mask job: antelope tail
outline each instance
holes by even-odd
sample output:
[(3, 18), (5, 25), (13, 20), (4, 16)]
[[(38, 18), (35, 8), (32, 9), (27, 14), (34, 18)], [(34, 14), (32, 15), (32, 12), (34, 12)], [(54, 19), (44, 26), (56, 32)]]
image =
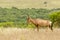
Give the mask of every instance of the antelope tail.
[(53, 26), (54, 22), (52, 22), (50, 27), (53, 32)]

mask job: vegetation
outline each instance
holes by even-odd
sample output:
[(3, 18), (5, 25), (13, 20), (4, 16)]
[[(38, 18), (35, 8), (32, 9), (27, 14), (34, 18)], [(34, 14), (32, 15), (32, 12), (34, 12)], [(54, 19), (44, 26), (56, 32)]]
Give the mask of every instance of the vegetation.
[[(60, 10), (60, 8), (57, 8), (57, 9), (51, 9), (50, 11), (49, 9), (44, 9), (45, 8), (35, 9), (35, 8), (31, 8), (30, 10), (28, 7), (27, 9), (19, 9), (15, 7), (12, 7), (12, 8), (2, 8), (0, 7), (0, 27), (20, 27), (20, 28), (26, 28), (26, 27), (30, 27), (33, 26), (32, 24), (31, 26), (27, 26), (27, 22), (26, 23), (27, 15), (30, 15), (30, 17), (32, 17), (32, 18), (42, 18), (42, 19), (48, 19), (49, 20), (51, 19), (52, 21), (55, 21), (55, 17), (54, 20), (53, 19), (52, 16), (54, 16), (55, 14), (51, 12), (59, 11)], [(49, 19), (49, 15), (51, 13), (52, 15), (51, 14)], [(59, 13), (58, 15), (60, 15)], [(59, 20), (59, 18), (57, 20)], [(56, 16), (55, 16), (56, 17)], [(59, 17), (59, 16), (58, 16)]]
[(54, 25), (55, 22), (55, 24), (60, 26), (60, 11), (58, 12), (54, 12), (50, 14), (50, 18)]

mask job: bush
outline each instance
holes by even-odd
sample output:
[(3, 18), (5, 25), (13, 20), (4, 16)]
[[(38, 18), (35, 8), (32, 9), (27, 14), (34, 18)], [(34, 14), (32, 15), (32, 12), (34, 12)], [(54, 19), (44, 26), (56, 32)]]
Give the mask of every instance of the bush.
[(54, 23), (53, 24), (55, 23), (55, 25), (60, 25), (60, 12), (54, 12), (49, 15), (50, 16), (50, 20)]
[(0, 23), (0, 27), (14, 27), (14, 23), (12, 22), (2, 22), (4, 23)]

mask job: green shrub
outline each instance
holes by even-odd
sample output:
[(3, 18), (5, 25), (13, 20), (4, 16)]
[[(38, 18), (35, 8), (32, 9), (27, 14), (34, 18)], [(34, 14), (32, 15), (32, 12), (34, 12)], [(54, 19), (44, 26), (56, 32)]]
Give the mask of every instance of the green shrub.
[(2, 22), (1, 24), (0, 22), (0, 27), (13, 27), (14, 25), (14, 23), (12, 22)]

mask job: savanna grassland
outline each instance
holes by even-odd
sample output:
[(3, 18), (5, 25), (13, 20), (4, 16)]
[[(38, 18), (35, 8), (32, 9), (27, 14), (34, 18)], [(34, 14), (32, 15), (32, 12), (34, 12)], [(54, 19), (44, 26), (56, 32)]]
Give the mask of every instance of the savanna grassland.
[[(0, 40), (60, 40), (60, 0), (0, 0)], [(44, 27), (40, 28), (39, 33), (35, 28), (34, 30), (35, 26), (32, 24), (28, 24), (27, 22), (27, 18), (28, 14), (33, 20), (33, 18), (37, 18), (46, 19), (52, 21), (53, 25), (53, 33), (50, 29), (42, 28)]]
[(46, 29), (40, 29), (40, 31), (38, 33), (36, 30), (30, 29), (26, 29), (14, 28), (0, 28), (0, 40), (60, 40), (60, 29), (54, 29), (53, 33), (51, 30), (48, 29), (46, 32)]
[[(56, 25), (57, 24), (60, 24), (60, 11), (59, 13), (60, 9), (60, 8), (54, 9), (42, 9), (44, 8), (37, 9), (33, 8), (29, 9), (30, 8), (24, 9), (19, 9), (15, 7), (9, 8), (1, 8), (0, 6), (0, 40), (60, 40), (60, 26), (56, 26)], [(40, 30), (38, 33), (36, 29), (33, 28), (36, 27), (32, 24), (27, 25), (27, 15), (28, 15), (32, 18), (38, 18), (50, 20), (55, 24), (53, 27), (57, 27), (53, 29), (53, 33), (50, 29), (43, 28), (40, 28)], [(58, 22), (56, 23), (54, 22)]]
[[(60, 5), (60, 0), (0, 0), (0, 40), (60, 40), (60, 6), (59, 3)], [(34, 29), (35, 27), (35, 25), (31, 24), (33, 23), (29, 24), (27, 22), (27, 17), (28, 15), (33, 19), (39, 18), (48, 20), (52, 21), (53, 27), (53, 33), (50, 29), (44, 28), (43, 27), (41, 28), (40, 29), (38, 33), (36, 29)]]

